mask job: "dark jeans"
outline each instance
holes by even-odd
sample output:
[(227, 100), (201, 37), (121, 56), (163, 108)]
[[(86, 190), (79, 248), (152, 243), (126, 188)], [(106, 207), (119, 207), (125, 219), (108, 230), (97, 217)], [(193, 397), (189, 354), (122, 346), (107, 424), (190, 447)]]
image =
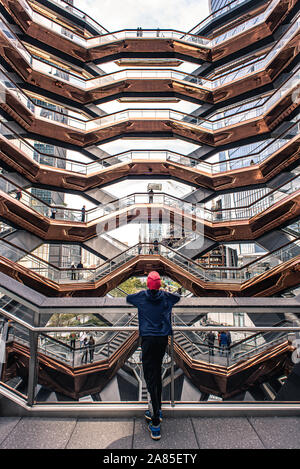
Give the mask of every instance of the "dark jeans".
[(88, 350), (84, 350), (81, 360), (82, 363), (85, 362), (83, 363), (87, 363), (88, 354)]
[(141, 346), (142, 350), (142, 360), (144, 376), (149, 394), (150, 394), (153, 412), (152, 418), (152, 422), (155, 427), (160, 424), (159, 411), (161, 407), (162, 382), (161, 371), (162, 362), (168, 341), (168, 336), (146, 336), (142, 338)]

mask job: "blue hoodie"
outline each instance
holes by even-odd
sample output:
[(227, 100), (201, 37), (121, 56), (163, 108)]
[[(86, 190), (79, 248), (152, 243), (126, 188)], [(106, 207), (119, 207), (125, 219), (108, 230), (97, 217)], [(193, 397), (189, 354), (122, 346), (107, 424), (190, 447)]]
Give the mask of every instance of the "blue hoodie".
[(140, 336), (165, 336), (172, 335), (171, 316), (172, 306), (178, 302), (181, 298), (179, 295), (174, 294), (161, 290), (144, 290), (135, 294), (131, 294), (127, 296), (127, 302), (137, 307), (139, 320), (139, 330)]

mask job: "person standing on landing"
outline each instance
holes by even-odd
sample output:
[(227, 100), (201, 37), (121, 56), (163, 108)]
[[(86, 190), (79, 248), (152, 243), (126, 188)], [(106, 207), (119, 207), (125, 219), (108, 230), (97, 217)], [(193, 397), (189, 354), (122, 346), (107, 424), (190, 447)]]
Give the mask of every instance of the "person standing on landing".
[(160, 421), (162, 420), (161, 405), (162, 384), (161, 371), (162, 362), (168, 342), (168, 336), (172, 335), (171, 313), (173, 305), (177, 303), (181, 298), (179, 295), (170, 293), (160, 289), (161, 285), (161, 280), (159, 274), (154, 271), (149, 273), (147, 280), (147, 285), (148, 289), (135, 294), (131, 294), (127, 296), (127, 302), (138, 308), (139, 328), (139, 334), (141, 337), (142, 359), (143, 372), (147, 387), (151, 400), (149, 407), (145, 414), (145, 418), (150, 422), (148, 427), (151, 433), (152, 439), (160, 439)]

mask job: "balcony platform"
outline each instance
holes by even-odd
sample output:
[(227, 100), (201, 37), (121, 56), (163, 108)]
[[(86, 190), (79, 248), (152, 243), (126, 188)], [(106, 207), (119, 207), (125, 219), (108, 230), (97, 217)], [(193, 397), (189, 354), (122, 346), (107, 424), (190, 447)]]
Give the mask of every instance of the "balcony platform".
[(152, 441), (144, 417), (120, 419), (104, 418), (57, 418), (19, 417), (0, 417), (0, 449), (104, 449), (108, 450), (123, 449), (145, 449), (149, 450), (170, 449), (178, 450), (183, 454), (189, 450), (210, 449), (296, 449), (300, 448), (299, 432), (300, 428), (300, 416), (270, 416), (264, 417), (250, 416), (228, 417), (168, 417), (162, 422), (161, 427), (162, 438), (158, 441)]

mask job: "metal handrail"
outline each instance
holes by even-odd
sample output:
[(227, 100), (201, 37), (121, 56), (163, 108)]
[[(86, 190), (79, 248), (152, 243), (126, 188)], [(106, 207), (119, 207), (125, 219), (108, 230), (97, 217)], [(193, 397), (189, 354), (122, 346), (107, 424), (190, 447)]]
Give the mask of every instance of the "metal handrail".
[[(190, 339), (185, 332), (195, 332), (205, 330), (205, 332), (212, 330), (217, 330), (221, 332), (225, 330), (231, 331), (243, 329), (249, 331), (257, 330), (257, 327), (240, 327), (230, 326), (226, 327), (222, 326), (199, 326), (195, 327), (185, 326), (172, 326), (173, 333), (177, 331), (181, 335), (203, 355), (207, 355), (210, 346), (204, 343), (198, 344)], [(137, 312), (125, 325), (119, 326), (115, 324), (112, 326), (91, 326), (88, 330), (93, 332), (101, 330), (101, 332), (116, 332), (110, 339), (95, 343), (94, 347), (98, 347), (104, 345), (99, 349), (97, 353), (100, 353), (105, 347), (110, 345), (120, 332), (138, 332), (138, 326), (126, 327), (133, 319), (137, 318)], [(23, 322), (22, 327), (29, 331), (34, 330), (51, 342), (56, 343), (70, 352), (82, 351), (85, 347), (79, 347), (73, 348), (70, 345), (40, 331), (45, 329), (49, 332), (57, 332), (59, 328), (62, 332), (78, 330), (82, 331), (82, 326), (61, 326), (60, 328), (48, 326), (42, 327), (26, 327)], [(250, 341), (259, 336), (264, 336), (264, 334), (271, 332), (284, 332), (289, 333), (293, 331), (300, 331), (300, 327), (289, 326), (285, 327), (280, 327), (275, 325), (290, 321), (281, 321), (270, 327), (262, 327), (263, 331), (254, 334), (243, 340)], [(238, 355), (238, 359), (248, 355), (252, 349), (258, 350), (278, 341), (281, 337), (277, 337), (269, 342), (251, 348), (251, 350)], [(234, 343), (232, 346), (227, 347), (228, 351), (233, 352), (234, 348), (244, 341)], [(1, 316), (8, 317), (12, 315), (0, 307)], [(20, 321), (14, 320), (12, 327), (15, 331), (15, 324), (20, 326)], [(29, 340), (18, 337), (19, 341), (28, 344)], [(55, 353), (48, 350), (48, 352), (55, 356), (61, 357), (60, 353)], [(222, 349), (220, 347), (213, 345), (212, 348), (217, 351)], [(203, 346), (208, 350), (204, 352), (198, 345)], [(42, 344), (40, 349), (43, 350)], [(9, 335), (12, 334), (10, 330)], [(15, 333), (13, 334), (16, 338)]]

